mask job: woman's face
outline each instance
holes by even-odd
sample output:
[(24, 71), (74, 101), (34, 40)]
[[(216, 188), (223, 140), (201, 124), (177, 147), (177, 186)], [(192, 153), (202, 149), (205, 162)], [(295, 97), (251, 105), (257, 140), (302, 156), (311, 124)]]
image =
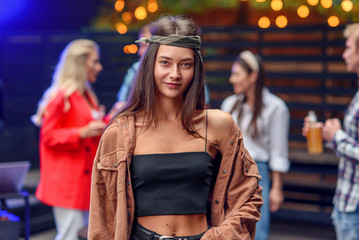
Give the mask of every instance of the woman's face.
[(234, 63), (232, 67), (231, 74), (229, 81), (232, 84), (234, 93), (237, 94), (246, 94), (249, 90), (253, 88), (256, 81), (256, 73), (249, 73), (238, 63)]
[(163, 97), (170, 98), (178, 98), (182, 99), (184, 93), (187, 89), (193, 78), (194, 72), (194, 53), (192, 49), (165, 45), (160, 45), (157, 52), (154, 69), (155, 85), (156, 89), (156, 93)]
[(99, 55), (97, 51), (93, 49), (88, 56), (87, 60), (86, 61), (86, 66), (87, 78), (90, 83), (95, 83), (97, 79), (97, 75), (101, 72), (103, 68), (101, 64), (99, 59)]

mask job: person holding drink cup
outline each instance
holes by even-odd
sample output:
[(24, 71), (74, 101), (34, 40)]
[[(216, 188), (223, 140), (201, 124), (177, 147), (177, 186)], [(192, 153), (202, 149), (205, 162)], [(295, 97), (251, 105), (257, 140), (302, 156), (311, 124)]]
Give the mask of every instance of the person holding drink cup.
[[(333, 200), (334, 206), (332, 214), (332, 218), (338, 240), (355, 239), (359, 239), (359, 196), (358, 192), (359, 186), (359, 91), (357, 91), (345, 113), (344, 117), (343, 128), (339, 118), (327, 119), (324, 124), (321, 122), (316, 123), (316, 127), (322, 127), (322, 137), (324, 141), (328, 142), (339, 157), (338, 177), (335, 195)], [(359, 77), (359, 23), (347, 25), (344, 31), (344, 36), (346, 39), (345, 49), (343, 55), (348, 71), (356, 73)], [(310, 128), (309, 118), (307, 116), (304, 121), (303, 132), (303, 136), (307, 136)]]

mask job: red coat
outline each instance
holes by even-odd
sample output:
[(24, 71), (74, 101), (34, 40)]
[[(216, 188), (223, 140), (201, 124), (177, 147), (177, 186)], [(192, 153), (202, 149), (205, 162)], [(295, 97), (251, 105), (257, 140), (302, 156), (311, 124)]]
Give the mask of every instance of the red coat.
[[(92, 165), (100, 137), (81, 139), (79, 135), (79, 129), (93, 120), (91, 108), (83, 96), (79, 92), (75, 92), (67, 98), (71, 108), (65, 111), (65, 103), (63, 91), (59, 91), (56, 97), (49, 102), (43, 117), (43, 123), (40, 132), (40, 181), (36, 193), (37, 198), (46, 204), (52, 206), (84, 210), (88, 210), (89, 208)], [(96, 109), (98, 109), (97, 101), (91, 100), (92, 106)]]

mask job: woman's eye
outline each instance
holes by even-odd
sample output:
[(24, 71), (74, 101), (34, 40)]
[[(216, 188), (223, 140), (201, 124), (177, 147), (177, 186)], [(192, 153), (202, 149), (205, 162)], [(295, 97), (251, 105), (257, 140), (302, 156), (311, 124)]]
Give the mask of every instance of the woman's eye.
[(167, 65), (169, 63), (165, 60), (160, 61), (161, 64)]
[(183, 67), (190, 68), (192, 65), (192, 63), (183, 63), (182, 65)]

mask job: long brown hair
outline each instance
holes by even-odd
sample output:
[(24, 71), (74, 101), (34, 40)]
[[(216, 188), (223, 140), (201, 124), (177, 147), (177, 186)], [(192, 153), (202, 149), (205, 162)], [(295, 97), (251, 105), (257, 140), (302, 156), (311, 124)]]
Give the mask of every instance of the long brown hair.
[[(263, 98), (262, 94), (266, 79), (265, 70), (264, 71), (262, 60), (259, 55), (255, 55), (259, 67), (258, 72), (258, 74), (255, 86), (255, 99), (252, 119), (251, 119), (249, 127), (250, 128), (250, 132), (253, 138), (259, 137), (258, 136), (258, 128), (256, 123), (261, 113), (263, 105)], [(247, 74), (251, 74), (254, 71), (245, 60), (239, 57), (234, 62), (242, 66), (247, 73)], [(237, 102), (233, 107), (231, 111), (231, 113), (236, 109), (240, 108), (238, 115), (238, 122), (239, 124), (241, 118), (242, 112), (242, 106), (241, 106), (246, 99), (245, 95), (241, 102)]]
[[(154, 69), (157, 52), (160, 44), (156, 43), (151, 43), (142, 57), (140, 61), (140, 66), (135, 78), (135, 82), (130, 91), (129, 100), (120, 111), (117, 116), (132, 114), (143, 113), (144, 115), (144, 123), (148, 129), (152, 124), (158, 125), (158, 118), (156, 114), (155, 93), (155, 86)], [(192, 134), (196, 134), (198, 132), (193, 128), (192, 120), (196, 110), (204, 110), (204, 83), (203, 64), (199, 55), (194, 49), (194, 73), (193, 78), (188, 88), (185, 92), (183, 97), (184, 103), (182, 109), (182, 117), (181, 121), (185, 130)], [(178, 16), (164, 16), (150, 24), (150, 31), (152, 35), (162, 36), (179, 35), (191, 36), (195, 35), (199, 35), (199, 27), (190, 19)]]

